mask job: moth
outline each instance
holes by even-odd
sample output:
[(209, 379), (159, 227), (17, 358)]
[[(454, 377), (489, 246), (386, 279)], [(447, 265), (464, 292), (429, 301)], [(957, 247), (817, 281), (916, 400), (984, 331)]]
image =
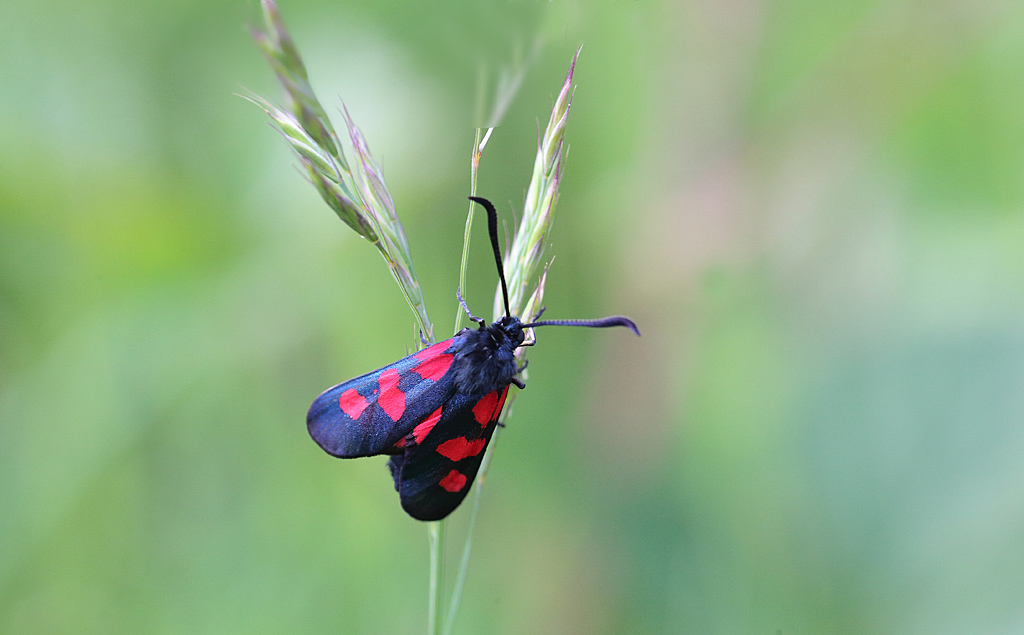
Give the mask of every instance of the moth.
[(478, 197), (469, 197), (485, 209), (505, 307), (505, 316), (490, 325), (473, 315), (457, 290), (456, 297), (476, 327), (463, 328), (454, 336), (383, 367), (327, 389), (314, 400), (307, 414), (307, 428), (313, 440), (327, 453), (340, 459), (390, 454), (389, 467), (404, 511), (420, 521), (442, 520), (462, 503), (472, 484), (499, 419), (511, 385), (526, 388), (518, 376), (526, 366), (517, 366), (515, 351), (534, 342), (526, 342), (525, 329), (553, 325), (601, 328), (623, 326), (640, 336), (637, 326), (627, 317), (613, 316), (595, 320), (539, 320), (540, 314), (527, 324), (509, 312), (508, 292), (497, 237), (497, 212), (489, 200)]

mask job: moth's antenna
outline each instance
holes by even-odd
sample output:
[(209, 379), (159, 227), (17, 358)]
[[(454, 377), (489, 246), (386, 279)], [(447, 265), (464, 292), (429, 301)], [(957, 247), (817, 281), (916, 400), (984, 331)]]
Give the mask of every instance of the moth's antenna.
[(490, 201), (481, 197), (469, 196), (469, 200), (473, 201), (481, 205), (486, 209), (488, 217), (488, 228), (502, 289), (504, 304), (506, 311), (506, 317), (510, 317), (509, 301), (507, 287), (503, 269), (503, 265), (498, 241), (497, 230), (497, 216), (496, 209)]
[(580, 326), (598, 328), (604, 328), (618, 326), (626, 327), (633, 331), (639, 337), (640, 333), (636, 325), (630, 319), (623, 316), (611, 316), (606, 318), (591, 320), (559, 320), (537, 321), (527, 324), (522, 324), (523, 328), (530, 328), (540, 326), (552, 325), (571, 326)]

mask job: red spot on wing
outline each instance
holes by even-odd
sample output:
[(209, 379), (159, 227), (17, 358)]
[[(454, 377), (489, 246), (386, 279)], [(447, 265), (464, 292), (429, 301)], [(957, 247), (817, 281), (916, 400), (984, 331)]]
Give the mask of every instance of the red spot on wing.
[(404, 412), (406, 404), (405, 401), (405, 394), (398, 388), (399, 378), (397, 370), (393, 368), (389, 368), (380, 375), (379, 382), (381, 392), (378, 398), (378, 404), (393, 421), (398, 421)]
[(413, 429), (413, 433), (416, 443), (420, 444), (437, 422), (441, 415), (442, 408), (440, 407)]
[(412, 370), (425, 379), (429, 379), (435, 381), (439, 380), (447, 371), (450, 367), (455, 355), (445, 354), (440, 354), (422, 363)]
[(451, 470), (446, 476), (439, 481), (439, 485), (447, 491), (454, 493), (460, 491), (465, 485), (467, 481), (466, 476), (456, 470)]
[(426, 361), (442, 353), (451, 345), (451, 340), (447, 340), (433, 345), (413, 355), (414, 358), (421, 361)]
[(488, 393), (477, 402), (472, 409), (474, 417), (481, 426), (486, 426), (491, 420), (492, 416), (498, 397), (497, 391), (493, 391)]
[(403, 448), (406, 443), (406, 439), (407, 438), (403, 437), (394, 443), (392, 447), (397, 448)]
[(452, 461), (458, 461), (467, 457), (478, 455), (483, 449), (486, 444), (486, 440), (482, 438), (470, 441), (463, 437), (457, 437), (446, 441), (438, 446), (437, 452)]
[(367, 400), (354, 389), (349, 389), (341, 394), (338, 401), (340, 409), (353, 420), (358, 419), (368, 405)]

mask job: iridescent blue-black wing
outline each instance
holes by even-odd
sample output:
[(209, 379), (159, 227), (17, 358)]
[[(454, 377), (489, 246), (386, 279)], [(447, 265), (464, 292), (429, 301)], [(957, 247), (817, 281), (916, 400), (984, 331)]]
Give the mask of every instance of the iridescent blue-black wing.
[(455, 394), (454, 372), (450, 372), (455, 353), (454, 339), (448, 339), (386, 366), (328, 389), (315, 399), (307, 415), (307, 428), (314, 441), (329, 454), (343, 459), (380, 454), (400, 454), (407, 437)]
[(439, 520), (451, 513), (465, 498), (478, 471), (487, 446), (497, 425), (508, 391), (507, 384), (481, 397), (471, 398), (459, 393), (455, 394), (412, 431), (403, 442), (404, 453), (391, 457), (390, 466), (403, 509), (411, 516), (420, 520)]

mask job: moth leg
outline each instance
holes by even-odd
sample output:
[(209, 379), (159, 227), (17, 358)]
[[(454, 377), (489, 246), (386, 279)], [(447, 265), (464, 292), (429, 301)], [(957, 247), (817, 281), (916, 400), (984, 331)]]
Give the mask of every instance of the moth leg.
[(461, 295), (461, 289), (457, 288), (456, 295), (459, 302), (462, 307), (469, 317), (470, 321), (477, 323), (482, 330), (485, 326), (485, 320), (482, 318), (474, 316), (463, 299)]
[(502, 428), (506, 427), (506, 424), (502, 422), (498, 421), (496, 422), (495, 422), (497, 427), (501, 427)]
[(537, 313), (533, 318), (531, 321), (534, 322), (538, 321), (546, 309), (546, 307), (542, 306)]
[[(525, 383), (517, 377), (513, 377), (510, 383), (514, 384), (520, 389), (525, 389)], [(517, 375), (523, 372), (528, 367), (529, 360), (524, 360), (523, 364), (517, 368), (516, 373)]]
[(422, 329), (419, 330), (419, 335), (421, 342), (424, 346), (427, 346), (431, 344), (424, 336)]

